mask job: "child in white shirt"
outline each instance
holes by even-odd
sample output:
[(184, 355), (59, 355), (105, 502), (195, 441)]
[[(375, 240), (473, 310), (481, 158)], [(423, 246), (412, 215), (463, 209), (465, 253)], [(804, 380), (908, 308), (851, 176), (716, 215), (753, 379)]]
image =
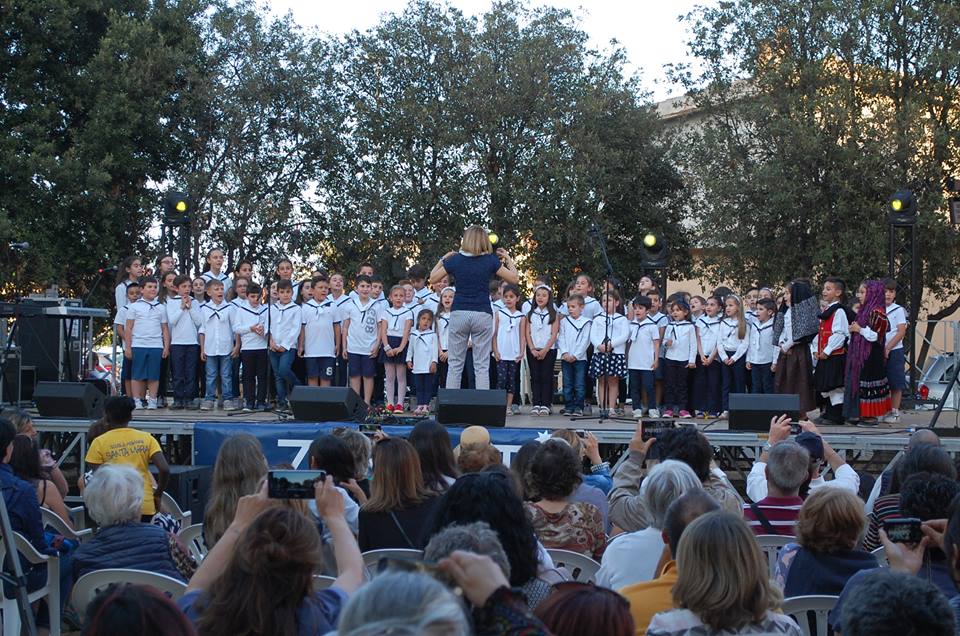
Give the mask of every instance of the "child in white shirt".
[(422, 309), (417, 317), (418, 324), (417, 329), (409, 332), (409, 344), (406, 354), (407, 366), (413, 375), (417, 404), (414, 415), (428, 415), (436, 380), (438, 353), (437, 335), (433, 328), (434, 318), (433, 312), (428, 309)]
[(414, 311), (418, 306), (411, 308), (404, 305), (405, 292), (403, 286), (395, 285), (390, 289), (388, 298), (390, 305), (379, 310), (379, 336), (382, 346), (379, 359), (385, 370), (385, 410), (390, 413), (401, 413), (405, 409), (403, 404), (407, 389), (406, 366), (406, 351), (413, 322)]
[(683, 299), (676, 299), (670, 309), (673, 320), (665, 329), (665, 343), (666, 348), (664, 377), (664, 417), (673, 417), (675, 413), (682, 418), (689, 418), (690, 414), (687, 409), (688, 396), (687, 391), (690, 371), (696, 367), (697, 349), (696, 329), (690, 319), (690, 307)]
[(234, 322), (234, 331), (240, 344), (240, 356), (242, 369), (243, 394), (245, 402), (243, 410), (249, 412), (255, 410), (269, 410), (266, 399), (267, 391), (268, 343), (268, 307), (261, 303), (262, 288), (254, 283), (249, 283), (246, 289), (246, 301), (241, 305), (235, 305)]
[(146, 399), (148, 409), (157, 409), (157, 395), (159, 384), (161, 360), (169, 356), (170, 337), (165, 308), (157, 299), (158, 291), (158, 281), (154, 278), (147, 278), (142, 281), (142, 297), (126, 307), (126, 322), (124, 331), (126, 360), (132, 364), (131, 385), (132, 394), (139, 408), (142, 400)]
[(171, 334), (170, 359), (170, 372), (173, 388), (174, 399), (170, 409), (186, 409), (196, 397), (197, 385), (197, 363), (199, 358), (198, 329), (201, 323), (200, 302), (194, 302), (190, 294), (192, 283), (190, 276), (180, 275), (175, 277), (173, 283), (176, 293), (167, 299), (166, 306), (168, 324)]
[(599, 314), (593, 319), (591, 327), (591, 341), (594, 347), (594, 353), (590, 366), (590, 376), (599, 381), (598, 396), (602, 417), (612, 412), (619, 396), (619, 380), (627, 375), (625, 356), (626, 343), (629, 336), (628, 318), (616, 312), (620, 301), (619, 294), (613, 290), (603, 293), (602, 300), (604, 312)]
[(507, 415), (513, 415), (512, 405), (515, 391), (514, 385), (526, 343), (524, 316), (518, 308), (520, 297), (519, 287), (507, 284), (502, 294), (503, 308), (496, 310), (494, 314), (494, 329), (493, 350), (497, 365), (497, 389), (507, 390)]
[(333, 382), (340, 338), (340, 315), (333, 302), (327, 299), (328, 285), (326, 278), (316, 277), (311, 280), (312, 298), (301, 305), (302, 332), (300, 350), (300, 354), (304, 359), (308, 384), (312, 386), (330, 386)]
[(590, 345), (591, 320), (582, 315), (584, 304), (583, 297), (577, 293), (569, 296), (565, 304), (565, 315), (559, 320), (558, 345), (558, 354), (561, 358), (561, 371), (563, 375), (563, 388), (565, 408), (561, 411), (561, 415), (583, 415), (587, 370), (588, 366), (587, 351)]
[(773, 319), (776, 312), (776, 306), (774, 301), (767, 299), (758, 299), (755, 320), (749, 324), (749, 341), (746, 367), (752, 378), (752, 393), (769, 394), (774, 392), (773, 374), (779, 350), (773, 341)]
[(225, 301), (224, 285), (218, 280), (210, 280), (206, 285), (206, 293), (209, 300), (200, 307), (201, 318), (200, 333), (201, 358), (205, 366), (206, 386), (205, 397), (201, 405), (201, 410), (213, 410), (215, 403), (217, 377), (220, 381), (222, 406), (224, 410), (236, 410), (240, 407), (234, 402), (235, 390), (232, 383), (232, 358), (239, 356), (239, 348), (235, 342), (233, 327), (234, 306)]
[[(126, 293), (126, 302), (122, 305), (118, 305), (113, 324), (117, 335), (117, 342), (122, 355), (126, 343), (125, 334), (127, 307), (130, 303), (136, 302), (139, 298), (141, 289), (138, 281), (131, 281), (123, 286)], [(121, 365), (120, 381), (124, 395), (131, 396), (132, 392), (131, 377), (133, 364), (124, 357), (124, 361)]]
[(206, 283), (216, 280), (220, 282), (224, 288), (224, 296), (228, 294), (232, 286), (233, 282), (227, 273), (223, 272), (225, 257), (223, 250), (219, 248), (215, 247), (209, 250), (206, 257), (206, 262), (209, 269), (200, 275)]
[(556, 345), (559, 329), (559, 318), (553, 300), (552, 290), (547, 285), (539, 285), (534, 289), (533, 306), (525, 314), (526, 324), (527, 360), (530, 372), (533, 404), (531, 414), (545, 416), (550, 414), (553, 395), (553, 373), (557, 352)]
[(694, 373), (694, 407), (697, 413), (709, 419), (719, 417), (722, 410), (722, 397), (721, 392), (722, 376), (721, 363), (717, 361), (720, 323), (721, 301), (715, 296), (711, 296), (704, 304), (704, 314), (695, 323), (699, 338), (697, 367)]
[(632, 313), (634, 317), (629, 326), (629, 346), (627, 360), (629, 375), (629, 385), (633, 407), (633, 414), (636, 419), (642, 417), (645, 409), (641, 405), (641, 399), (645, 393), (647, 414), (651, 417), (660, 417), (656, 405), (654, 372), (657, 367), (660, 341), (659, 326), (646, 315), (651, 306), (650, 299), (642, 295), (636, 297), (632, 304)]
[(341, 319), (342, 357), (347, 359), (351, 387), (362, 396), (369, 405), (372, 400), (376, 367), (376, 360), (380, 345), (378, 326), (379, 317), (374, 300), (370, 298), (371, 280), (369, 276), (361, 274), (357, 276), (355, 284), (356, 297), (345, 303)]
[(721, 402), (724, 413), (729, 411), (729, 393), (746, 393), (746, 354), (749, 343), (747, 328), (747, 324), (741, 299), (734, 294), (728, 294), (724, 300), (724, 318), (721, 322), (719, 329), (719, 339), (717, 347), (718, 357), (722, 364)]
[(288, 384), (290, 388), (302, 384), (291, 368), (296, 358), (302, 325), (301, 306), (293, 302), (294, 290), (293, 283), (288, 279), (278, 281), (277, 286), (278, 302), (271, 306), (269, 321), (269, 358), (274, 375), (278, 409), (285, 410), (287, 406)]

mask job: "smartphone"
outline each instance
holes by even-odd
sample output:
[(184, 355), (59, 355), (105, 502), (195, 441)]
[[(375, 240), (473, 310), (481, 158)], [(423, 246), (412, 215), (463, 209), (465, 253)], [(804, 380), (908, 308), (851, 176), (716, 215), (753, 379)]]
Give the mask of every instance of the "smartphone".
[(792, 422), (791, 423), (791, 434), (794, 435), (799, 435), (802, 431), (801, 427), (799, 423), (799, 422), (794, 421)]
[(585, 429), (578, 429), (574, 432), (581, 438), (585, 438), (586, 437), (586, 433)]
[(899, 543), (908, 543), (917, 544), (922, 540), (923, 534), (921, 528), (921, 520), (918, 518), (899, 518), (895, 519), (889, 519), (884, 522), (884, 529), (888, 537), (892, 542)]
[(267, 472), (268, 497), (275, 499), (313, 499), (315, 492), (315, 482), (325, 480), (326, 472), (322, 470), (271, 470)]

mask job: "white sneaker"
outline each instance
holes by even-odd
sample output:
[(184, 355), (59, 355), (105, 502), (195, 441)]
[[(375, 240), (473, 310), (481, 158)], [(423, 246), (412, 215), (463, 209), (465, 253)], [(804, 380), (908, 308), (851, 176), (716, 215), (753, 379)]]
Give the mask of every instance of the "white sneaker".
[(641, 419), (643, 416), (643, 410), (639, 408), (636, 408), (632, 410), (632, 414), (635, 419)]
[(660, 412), (656, 408), (653, 408), (649, 409), (648, 414), (650, 418), (660, 418)]
[(144, 405), (140, 398), (133, 398), (134, 404), (134, 409), (137, 410), (142, 410), (144, 409)]
[(899, 410), (892, 410), (882, 417), (878, 418), (879, 422), (884, 423), (898, 423), (900, 419), (900, 414)]
[(147, 404), (146, 406), (147, 410), (155, 410), (158, 408), (157, 405), (157, 400), (154, 398), (147, 398)]

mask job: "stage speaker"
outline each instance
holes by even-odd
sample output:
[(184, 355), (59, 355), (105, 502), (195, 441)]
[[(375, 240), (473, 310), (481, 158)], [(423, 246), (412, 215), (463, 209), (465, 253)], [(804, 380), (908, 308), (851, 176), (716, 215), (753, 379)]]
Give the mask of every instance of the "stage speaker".
[[(204, 514), (212, 477), (212, 466), (206, 465), (195, 466), (191, 465), (170, 465), (170, 476), (165, 490), (175, 499), (182, 510), (191, 512), (191, 524), (203, 523)], [(151, 471), (156, 477), (156, 469), (151, 465)]]
[(795, 421), (799, 419), (800, 413), (800, 396), (796, 394), (741, 394), (731, 393), (729, 397), (729, 413), (728, 426), (729, 430), (742, 430), (764, 432), (769, 432), (771, 418), (785, 414)]
[(446, 425), (481, 425), (487, 427), (504, 427), (506, 410), (506, 390), (496, 390), (448, 389), (441, 388), (438, 393), (437, 406), (437, 422)]
[(289, 395), (289, 402), (295, 419), (311, 421), (359, 421), (365, 417), (370, 408), (351, 387), (328, 387), (296, 386)]
[(32, 396), (39, 414), (44, 417), (56, 417), (98, 419), (103, 416), (103, 405), (105, 396), (94, 385), (84, 382), (58, 382), (42, 381), (37, 384)]

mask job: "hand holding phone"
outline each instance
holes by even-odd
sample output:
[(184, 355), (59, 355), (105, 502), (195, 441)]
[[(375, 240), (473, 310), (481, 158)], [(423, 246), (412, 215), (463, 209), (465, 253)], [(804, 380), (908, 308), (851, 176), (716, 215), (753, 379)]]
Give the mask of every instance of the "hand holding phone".
[(897, 543), (911, 543), (915, 544), (920, 542), (924, 536), (921, 528), (922, 522), (919, 518), (895, 518), (884, 521), (884, 529), (890, 541)]
[(312, 499), (315, 495), (315, 482), (323, 482), (326, 478), (326, 472), (322, 470), (270, 470), (267, 474), (268, 497), (274, 499)]

